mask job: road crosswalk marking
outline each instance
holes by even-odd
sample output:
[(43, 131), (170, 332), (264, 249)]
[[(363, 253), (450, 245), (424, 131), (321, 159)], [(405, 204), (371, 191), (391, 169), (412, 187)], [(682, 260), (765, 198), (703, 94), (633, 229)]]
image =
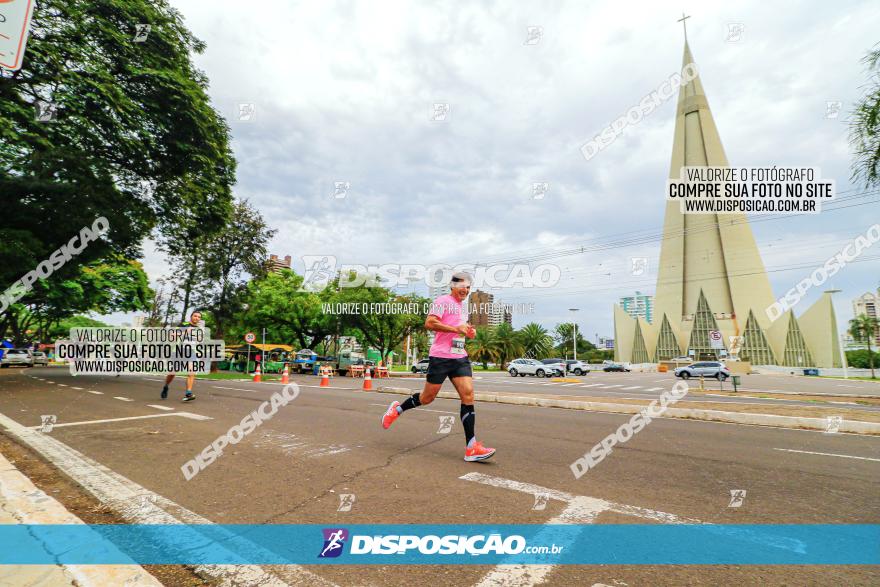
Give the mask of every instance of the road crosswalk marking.
[[(543, 495), (550, 499), (562, 501), (567, 505), (560, 514), (547, 522), (548, 528), (539, 532), (540, 543), (560, 542), (554, 539), (553, 526), (559, 524), (594, 524), (599, 514), (606, 511), (629, 515), (667, 524), (701, 524), (699, 520), (680, 517), (673, 514), (624, 504), (620, 504), (586, 496), (580, 496), (531, 484), (478, 473), (469, 473), (459, 477), (459, 479), (526, 493), (536, 496)], [(477, 583), (477, 587), (529, 587), (544, 583), (556, 565), (533, 565), (499, 564)]]

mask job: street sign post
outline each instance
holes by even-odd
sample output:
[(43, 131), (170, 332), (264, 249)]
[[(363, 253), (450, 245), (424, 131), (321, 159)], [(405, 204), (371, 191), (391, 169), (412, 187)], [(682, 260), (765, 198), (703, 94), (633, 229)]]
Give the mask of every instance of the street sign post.
[(21, 68), (34, 8), (35, 0), (0, 0), (0, 67), (15, 72)]
[(245, 364), (244, 372), (246, 375), (249, 371), (250, 353), (250, 345), (255, 341), (256, 337), (253, 332), (247, 332), (244, 338), (248, 346), (246, 365)]
[(723, 338), (721, 331), (714, 330), (709, 332), (710, 345), (712, 349), (720, 350), (724, 349)]

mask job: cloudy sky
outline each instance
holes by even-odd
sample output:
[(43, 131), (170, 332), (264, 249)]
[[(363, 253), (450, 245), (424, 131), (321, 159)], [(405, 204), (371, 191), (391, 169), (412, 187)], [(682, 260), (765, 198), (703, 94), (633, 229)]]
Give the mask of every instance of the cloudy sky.
[[(675, 99), (665, 103), (588, 162), (578, 148), (681, 67), (683, 40), (680, 9), (687, 11), (689, 42), (731, 165), (819, 167), (847, 196), (862, 191), (851, 183), (846, 119), (868, 80), (861, 59), (879, 39), (878, 5), (872, 2), (729, 3), (687, 2), (674, 8), (655, 2), (316, 2), (264, 1), (248, 5), (231, 1), (171, 0), (195, 35), (207, 43), (207, 51), (195, 61), (209, 76), (212, 101), (230, 122), (238, 165), (237, 195), (253, 202), (278, 232), (270, 251), (294, 257), (294, 269), (303, 271), (302, 255), (333, 255), (341, 263), (489, 263), (543, 255), (562, 269), (561, 281), (556, 288), (495, 290), (496, 300), (535, 303), (535, 315), (514, 317), (515, 327), (535, 319), (548, 327), (570, 319), (569, 307), (580, 307), (578, 323), (588, 337), (613, 334), (612, 305), (622, 294), (654, 293), (659, 241), (574, 255), (561, 252), (660, 233), (672, 141)], [(794, 263), (822, 262), (880, 217), (880, 203), (875, 196), (852, 201), (866, 204), (813, 216), (760, 221), (752, 224), (777, 296), (793, 286), (811, 270), (782, 270)], [(841, 323), (851, 317), (851, 298), (879, 285), (878, 261), (852, 264), (834, 278), (833, 285), (844, 290), (836, 303)], [(149, 248), (145, 266), (154, 280), (165, 270), (162, 258)], [(434, 103), (450, 104), (446, 121), (430, 120)], [(648, 257), (648, 272), (634, 277), (631, 258)], [(239, 121), (239, 104), (254, 104), (252, 121)], [(351, 184), (344, 198), (332, 197), (337, 180)], [(549, 183), (544, 198), (533, 198), (534, 182)], [(541, 27), (538, 42), (527, 43), (529, 27)], [(841, 102), (840, 114), (828, 117), (828, 102)], [(813, 291), (795, 311), (802, 313), (819, 293)]]

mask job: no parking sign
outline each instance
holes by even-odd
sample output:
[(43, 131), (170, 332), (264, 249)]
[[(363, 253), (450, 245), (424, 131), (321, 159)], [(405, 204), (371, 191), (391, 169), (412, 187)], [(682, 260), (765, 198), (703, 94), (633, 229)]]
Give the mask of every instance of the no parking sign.
[(709, 331), (710, 345), (712, 349), (724, 349), (723, 338), (721, 332), (717, 330)]

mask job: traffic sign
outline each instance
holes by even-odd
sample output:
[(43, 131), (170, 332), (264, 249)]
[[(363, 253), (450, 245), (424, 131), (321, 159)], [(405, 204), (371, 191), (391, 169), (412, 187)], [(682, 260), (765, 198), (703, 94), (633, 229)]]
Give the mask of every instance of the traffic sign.
[(20, 70), (23, 61), (23, 57), (30, 27), (30, 23), (34, 8), (35, 0), (0, 0), (0, 67), (14, 71)]
[(255, 334), (253, 332), (249, 332), (245, 335), (244, 340), (249, 344), (254, 342), (256, 338)]
[(712, 349), (724, 349), (723, 337), (721, 332), (717, 330), (709, 331), (710, 345)]

